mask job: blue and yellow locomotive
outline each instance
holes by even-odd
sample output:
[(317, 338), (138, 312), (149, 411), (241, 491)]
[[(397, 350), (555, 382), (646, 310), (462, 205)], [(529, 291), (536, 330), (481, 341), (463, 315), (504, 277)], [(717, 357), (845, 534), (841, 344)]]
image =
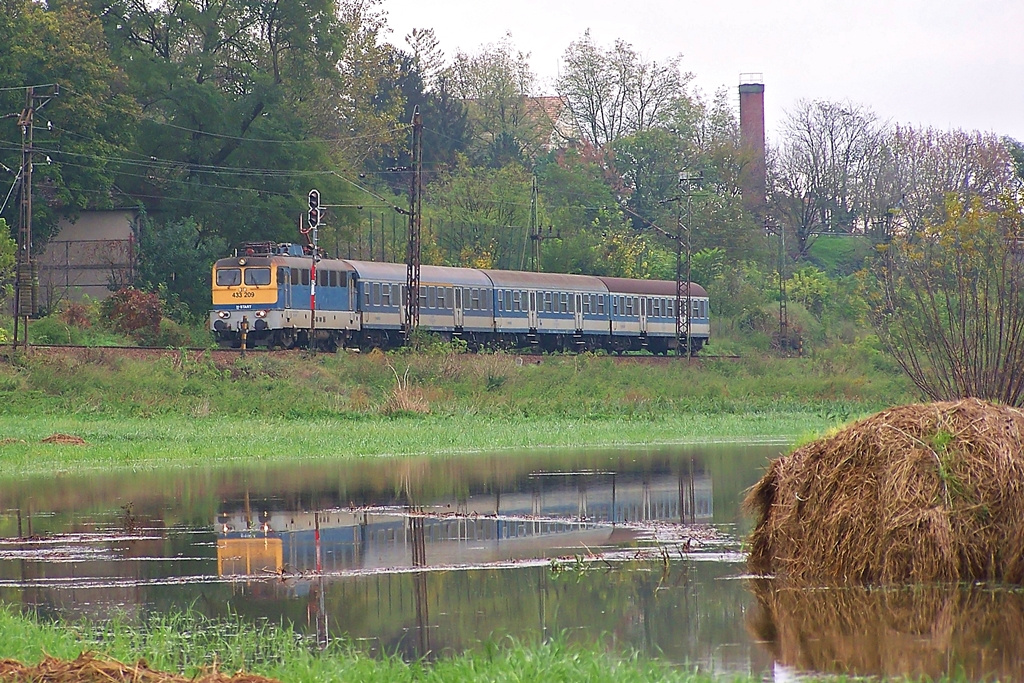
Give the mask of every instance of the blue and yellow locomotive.
[[(419, 327), (447, 339), (462, 338), (470, 347), (535, 348), (547, 351), (603, 350), (618, 352), (645, 350), (664, 354), (676, 348), (676, 282), (669, 281), (495, 270), (421, 265)], [(293, 244), (247, 243), (231, 257), (218, 260), (213, 267), (211, 328), (221, 346), (239, 348), (245, 339), (247, 346), (292, 347), (388, 349), (404, 342), (407, 267), (403, 264), (320, 258), (314, 263), (311, 248)], [(689, 325), (681, 325), (691, 336), (680, 343), (696, 354), (710, 338), (708, 292), (692, 282), (682, 301), (691, 303)]]

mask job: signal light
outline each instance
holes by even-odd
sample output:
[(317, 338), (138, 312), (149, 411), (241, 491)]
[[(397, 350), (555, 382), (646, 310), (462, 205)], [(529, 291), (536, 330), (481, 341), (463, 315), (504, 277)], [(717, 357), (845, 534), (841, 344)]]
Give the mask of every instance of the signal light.
[(320, 194), (318, 190), (313, 189), (309, 191), (308, 200), (309, 209), (308, 216), (308, 225), (310, 229), (319, 227), (321, 217), (320, 202)]

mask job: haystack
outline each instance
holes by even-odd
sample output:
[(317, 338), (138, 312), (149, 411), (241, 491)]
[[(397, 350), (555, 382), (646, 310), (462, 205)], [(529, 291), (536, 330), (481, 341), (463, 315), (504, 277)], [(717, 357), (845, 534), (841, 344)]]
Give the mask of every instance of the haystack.
[(746, 505), (758, 518), (750, 539), (749, 567), (754, 572), (802, 582), (873, 585), (915, 582), (984, 580), (1024, 584), (1024, 411), (969, 398), (963, 401), (904, 406), (886, 410), (773, 461), (764, 477), (748, 493)]

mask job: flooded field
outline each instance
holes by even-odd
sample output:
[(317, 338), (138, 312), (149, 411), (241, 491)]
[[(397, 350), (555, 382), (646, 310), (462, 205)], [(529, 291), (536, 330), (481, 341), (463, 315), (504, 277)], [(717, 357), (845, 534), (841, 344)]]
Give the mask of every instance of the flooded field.
[(368, 652), (398, 652), (409, 658), (465, 651), (508, 635), (527, 641), (554, 635), (600, 643), (724, 674), (745, 673), (782, 680), (795, 671), (936, 676), (961, 672), (972, 678), (1024, 678), (1024, 597), (1018, 592), (955, 587), (878, 590), (784, 591), (747, 577), (740, 543), (748, 528), (738, 506), (743, 494), (782, 447), (733, 445), (632, 451), (554, 452), (304, 463), (219, 470), (44, 478), (0, 484), (0, 600), (49, 617), (102, 619), (116, 612), (136, 616), (189, 608), (214, 617), (230, 614), (288, 622), (311, 640), (352, 639)]

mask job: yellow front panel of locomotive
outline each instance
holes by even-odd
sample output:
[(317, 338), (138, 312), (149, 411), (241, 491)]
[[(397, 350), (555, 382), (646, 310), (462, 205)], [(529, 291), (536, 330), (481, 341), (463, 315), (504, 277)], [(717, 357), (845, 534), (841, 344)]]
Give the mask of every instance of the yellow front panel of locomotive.
[[(255, 281), (260, 281), (264, 278), (248, 277), (245, 272), (251, 269), (232, 266), (222, 270), (242, 271), (236, 279), (217, 275), (220, 269), (215, 268), (213, 275), (212, 302), (215, 305), (236, 305), (243, 304), (272, 305), (278, 301), (278, 293), (275, 269), (270, 268), (269, 284), (246, 284)], [(217, 283), (228, 281), (235, 282), (237, 279), (237, 284), (223, 286)], [(253, 270), (269, 270), (265, 266), (250, 268)]]

